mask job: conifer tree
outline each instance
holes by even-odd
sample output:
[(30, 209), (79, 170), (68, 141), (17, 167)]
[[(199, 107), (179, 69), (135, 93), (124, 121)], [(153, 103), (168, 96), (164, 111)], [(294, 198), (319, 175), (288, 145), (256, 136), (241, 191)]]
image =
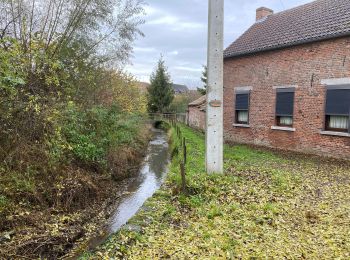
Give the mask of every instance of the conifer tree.
[(158, 62), (157, 66), (155, 70), (150, 77), (150, 81), (151, 85), (148, 89), (148, 108), (149, 112), (154, 113), (163, 113), (167, 111), (174, 98), (174, 91), (172, 87), (172, 83), (164, 61), (162, 57), (161, 57)]
[(197, 88), (197, 90), (200, 94), (205, 95), (206, 95), (207, 85), (207, 76), (208, 70), (207, 66), (203, 66), (203, 70), (201, 80), (203, 84), (203, 87), (201, 88)]

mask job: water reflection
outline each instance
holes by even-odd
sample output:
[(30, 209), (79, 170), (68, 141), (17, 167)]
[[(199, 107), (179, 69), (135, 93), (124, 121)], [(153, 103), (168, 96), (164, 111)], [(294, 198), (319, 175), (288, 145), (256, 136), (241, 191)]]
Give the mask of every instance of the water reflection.
[(118, 206), (111, 220), (110, 231), (115, 232), (121, 228), (140, 208), (147, 199), (152, 196), (157, 189), (159, 189), (165, 177), (169, 158), (168, 153), (168, 146), (166, 133), (161, 130), (154, 130), (155, 137), (150, 143), (148, 149), (147, 156), (145, 159), (139, 174), (133, 181), (128, 184), (128, 194), (122, 197)]

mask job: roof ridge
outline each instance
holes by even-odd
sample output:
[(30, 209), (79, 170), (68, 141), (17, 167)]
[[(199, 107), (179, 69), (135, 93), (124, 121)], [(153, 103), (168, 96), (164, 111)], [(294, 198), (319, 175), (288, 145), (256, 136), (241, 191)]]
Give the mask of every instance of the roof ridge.
[(314, 0), (314, 1), (307, 3), (297, 6), (284, 10), (281, 11), (273, 14), (269, 16), (281, 15), (280, 14), (291, 11), (295, 9), (298, 9), (304, 7), (308, 5), (311, 5), (315, 3), (315, 2), (324, 1), (328, 1), (326, 0)]
[(225, 49), (224, 56), (225, 58), (238, 56), (270, 50), (283, 48), (305, 43), (312, 42), (350, 35), (350, 25), (348, 21), (350, 21), (350, 0), (317, 0), (268, 16), (266, 20), (257, 22), (253, 24), (239, 37)]

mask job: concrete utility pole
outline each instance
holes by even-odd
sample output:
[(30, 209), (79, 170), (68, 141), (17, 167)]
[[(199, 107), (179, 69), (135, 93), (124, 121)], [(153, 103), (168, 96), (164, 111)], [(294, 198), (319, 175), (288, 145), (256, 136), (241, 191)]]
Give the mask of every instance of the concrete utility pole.
[(207, 97), (206, 120), (206, 167), (207, 173), (223, 173), (223, 44), (224, 10), (224, 0), (209, 0), (208, 36), (208, 78)]

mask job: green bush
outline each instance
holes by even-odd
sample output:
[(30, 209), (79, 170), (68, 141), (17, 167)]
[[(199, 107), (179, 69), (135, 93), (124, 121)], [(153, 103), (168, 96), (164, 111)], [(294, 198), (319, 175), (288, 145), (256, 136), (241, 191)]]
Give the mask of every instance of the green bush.
[(50, 140), (51, 150), (51, 156), (56, 159), (73, 159), (78, 161), (82, 164), (103, 170), (105, 170), (107, 165), (107, 158), (109, 150), (124, 145), (132, 146), (136, 140), (135, 138), (139, 131), (141, 123), (141, 116), (135, 115), (125, 114), (116, 106), (107, 107), (97, 106), (87, 109), (81, 109), (71, 101), (62, 114), (62, 120), (60, 120), (60, 127), (57, 127), (55, 138)]

